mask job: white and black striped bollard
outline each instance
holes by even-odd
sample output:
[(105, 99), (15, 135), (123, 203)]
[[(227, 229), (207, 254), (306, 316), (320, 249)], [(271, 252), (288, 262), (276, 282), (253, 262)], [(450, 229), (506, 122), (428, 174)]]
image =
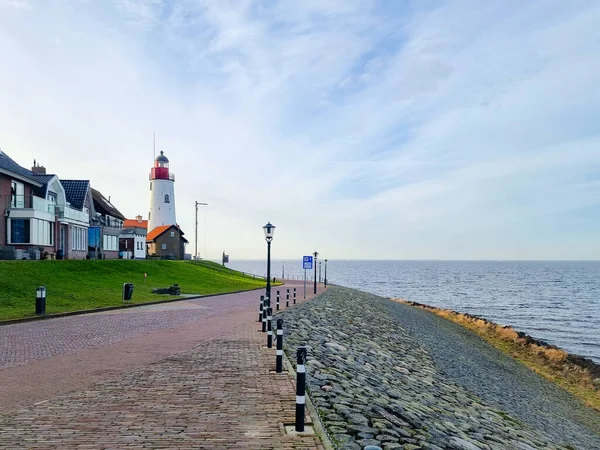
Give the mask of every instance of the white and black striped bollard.
[(294, 286), (293, 291), (293, 304), (296, 304), (296, 289)]
[(305, 405), (306, 401), (305, 389), (306, 375), (305, 363), (307, 350), (305, 346), (300, 346), (297, 350), (297, 370), (296, 368), (297, 375), (296, 398), (296, 413), (295, 432), (304, 432)]
[(287, 289), (286, 300), (286, 308), (289, 307), (289, 301), (290, 297), (289, 293), (289, 289)]
[(276, 373), (281, 373), (283, 366), (283, 319), (277, 319), (276, 342)]
[(266, 332), (267, 318), (267, 299), (265, 298), (263, 305), (262, 326), (262, 332)]
[(277, 289), (276, 306), (276, 310), (279, 311), (280, 309), (280, 291), (278, 290)]
[(261, 296), (260, 298), (259, 315), (258, 322), (261, 322), (262, 320), (263, 314), (264, 296)]
[(273, 334), (272, 329), (272, 309), (270, 306), (267, 310), (267, 348), (272, 348), (272, 338)]

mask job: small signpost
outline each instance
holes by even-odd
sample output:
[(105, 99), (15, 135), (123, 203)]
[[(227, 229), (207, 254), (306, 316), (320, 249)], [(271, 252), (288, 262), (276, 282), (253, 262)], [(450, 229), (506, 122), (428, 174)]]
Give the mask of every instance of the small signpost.
[(304, 299), (306, 299), (306, 292), (307, 270), (311, 270), (313, 267), (313, 256), (303, 256), (303, 260), (304, 278)]

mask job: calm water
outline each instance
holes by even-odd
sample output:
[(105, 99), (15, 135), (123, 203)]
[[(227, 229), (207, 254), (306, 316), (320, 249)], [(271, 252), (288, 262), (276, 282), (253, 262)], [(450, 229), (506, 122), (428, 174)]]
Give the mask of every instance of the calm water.
[[(509, 325), (532, 336), (594, 360), (600, 363), (600, 261), (590, 262), (545, 262), (413, 261), (328, 261), (327, 276), (330, 283), (356, 288), (387, 297), (397, 297), (481, 316), (500, 324)], [(265, 261), (232, 261), (231, 268), (259, 275), (265, 275)], [(302, 265), (300, 261), (285, 263), (285, 277), (303, 277)], [(273, 276), (282, 277), (283, 261), (272, 261)]]

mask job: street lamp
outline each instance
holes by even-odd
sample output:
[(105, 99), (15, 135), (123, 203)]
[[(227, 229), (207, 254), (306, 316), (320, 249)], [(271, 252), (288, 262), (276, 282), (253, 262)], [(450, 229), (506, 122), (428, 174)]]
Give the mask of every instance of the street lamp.
[(267, 243), (267, 249), (268, 247), (267, 256), (267, 275), (266, 296), (267, 300), (270, 307), (271, 280), (270, 282), (270, 258), (271, 240), (272, 242), (275, 226), (268, 222), (263, 228), (265, 235), (265, 239)]
[(326, 259), (325, 258), (324, 277), (324, 286), (327, 287), (327, 264), (328, 260)]
[(315, 251), (313, 254), (314, 258), (314, 293), (316, 296), (317, 292), (317, 266), (316, 261), (317, 263), (318, 252)]
[(319, 282), (320, 284), (322, 280), (321, 275), (321, 261), (319, 261)]
[(285, 262), (282, 262), (282, 280), (285, 279)]

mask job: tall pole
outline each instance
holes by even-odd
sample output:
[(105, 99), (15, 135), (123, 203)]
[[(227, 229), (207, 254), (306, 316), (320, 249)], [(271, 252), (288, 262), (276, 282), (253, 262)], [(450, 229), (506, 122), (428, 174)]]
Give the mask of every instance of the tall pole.
[(314, 293), (316, 296), (317, 292), (317, 262), (318, 252), (315, 251), (313, 254), (314, 258)]
[(328, 260), (326, 258), (325, 260), (324, 277), (324, 286), (327, 287), (327, 264)]
[(322, 279), (321, 276), (321, 261), (319, 261), (319, 282), (320, 284)]
[(195, 201), (195, 259), (198, 260), (198, 210), (198, 206), (200, 205), (204, 206), (208, 205), (207, 203), (203, 203), (201, 202)]
[(282, 279), (285, 279), (285, 262), (283, 262), (282, 265)]
[(270, 305), (271, 282), (270, 279), (270, 255), (271, 241), (267, 240), (268, 251), (267, 256), (267, 281), (266, 292), (266, 296), (268, 300), (268, 304)]

